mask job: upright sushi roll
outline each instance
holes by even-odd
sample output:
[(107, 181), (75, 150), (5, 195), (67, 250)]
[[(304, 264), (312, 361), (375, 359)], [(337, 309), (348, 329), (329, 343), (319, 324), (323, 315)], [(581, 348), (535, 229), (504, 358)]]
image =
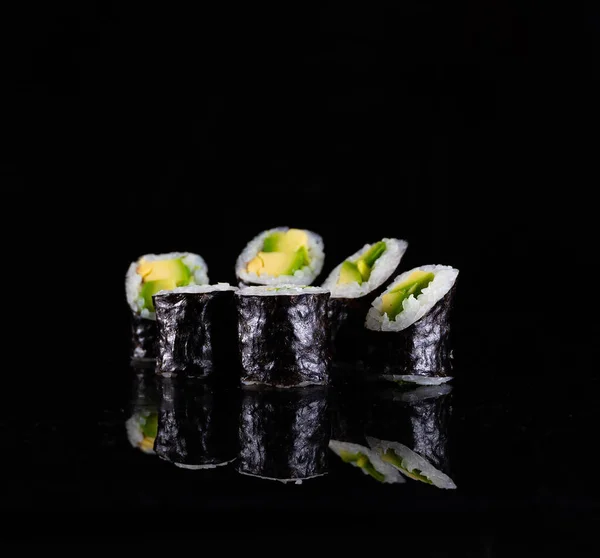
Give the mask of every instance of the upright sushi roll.
[(237, 393), (221, 389), (216, 389), (205, 382), (178, 377), (159, 377), (158, 382), (160, 398), (155, 446), (156, 455), (180, 468), (195, 470), (210, 469), (228, 464), (236, 458), (239, 408), (239, 398)]
[(153, 296), (162, 290), (171, 290), (178, 287), (193, 285), (202, 285), (208, 283), (207, 267), (201, 256), (187, 252), (175, 252), (162, 254), (148, 254), (131, 263), (126, 275), (125, 285), (126, 291), (126, 298), (132, 312), (132, 359), (154, 359), (156, 355), (155, 343), (156, 339), (156, 319)]
[(353, 361), (360, 357), (360, 350), (362, 346), (365, 317), (373, 300), (383, 291), (390, 280), (397, 272), (403, 256), (408, 246), (407, 241), (393, 238), (385, 238), (380, 241), (365, 246), (334, 268), (322, 286), (332, 292), (329, 304), (329, 312), (333, 342), (337, 361), (346, 360)]
[(452, 378), (448, 375), (452, 369), (452, 351), (450, 333), (450, 318), (459, 270), (449, 266), (437, 265), (426, 265), (407, 271), (397, 276), (383, 294), (374, 300), (366, 318), (366, 328), (370, 330), (369, 367), (378, 374), (398, 381), (429, 385), (444, 383)]
[(243, 388), (242, 405), (239, 428), (239, 453), (237, 463), (237, 471), (242, 474), (259, 477), (263, 479), (297, 483), (327, 474), (328, 470), (328, 445), (330, 432), (328, 414), (327, 389), (318, 387), (287, 390), (277, 390), (253, 388)]
[(327, 308), (330, 293), (326, 289), (307, 286), (282, 285), (277, 287), (256, 286), (243, 288), (235, 293), (238, 318), (238, 335), (243, 384), (263, 384), (279, 387), (298, 387), (314, 384), (323, 385), (328, 383), (331, 354), (329, 323)]
[(238, 280), (244, 285), (279, 285), (283, 284), (304, 285), (311, 285), (321, 271), (324, 263), (324, 244), (321, 236), (309, 230), (284, 227), (276, 227), (262, 232), (250, 241), (238, 257), (235, 270)]
[(234, 292), (238, 290), (225, 282), (214, 285), (196, 285), (176, 288), (169, 291), (161, 291), (153, 297), (157, 324), (157, 354), (158, 373), (163, 374), (181, 373), (191, 377), (205, 377), (220, 369), (224, 373), (237, 372), (238, 361), (234, 351), (237, 329), (237, 318), (234, 300)]

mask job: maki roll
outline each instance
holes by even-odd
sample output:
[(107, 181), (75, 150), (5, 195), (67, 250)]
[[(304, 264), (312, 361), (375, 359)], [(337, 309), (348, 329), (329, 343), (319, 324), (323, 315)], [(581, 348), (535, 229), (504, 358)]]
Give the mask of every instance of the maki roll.
[(194, 470), (211, 469), (228, 464), (235, 459), (237, 452), (237, 432), (239, 409), (239, 398), (236, 393), (217, 389), (205, 383), (183, 378), (160, 377), (158, 382), (160, 397), (155, 452), (159, 457), (181, 468)]
[(239, 451), (237, 469), (239, 473), (271, 480), (301, 484), (302, 481), (325, 475), (328, 471), (327, 451), (329, 439), (329, 430), (327, 392), (325, 388), (314, 387), (305, 389), (277, 390), (250, 388), (243, 388), (242, 405), (239, 429)]
[(128, 440), (132, 447), (138, 449), (147, 454), (154, 454), (154, 444), (157, 433), (158, 415), (158, 400), (157, 387), (155, 381), (155, 376), (153, 371), (147, 370), (136, 373), (134, 377), (133, 390), (131, 402), (131, 413), (125, 424), (126, 431)]
[(262, 232), (249, 242), (237, 259), (235, 271), (238, 279), (243, 285), (278, 285), (283, 284), (310, 285), (321, 272), (324, 261), (324, 244), (321, 236), (309, 230), (284, 227), (276, 227)]
[(373, 244), (368, 244), (341, 263), (332, 271), (322, 286), (331, 291), (329, 310), (332, 338), (338, 359), (355, 360), (359, 355), (358, 349), (362, 346), (365, 317), (373, 300), (382, 292), (392, 276), (396, 273), (408, 245), (406, 241), (393, 238), (385, 238)]
[(452, 489), (457, 487), (447, 474), (449, 470), (448, 431), (451, 416), (450, 385), (440, 385), (438, 386), (422, 386), (410, 391), (388, 390), (379, 392), (370, 421), (366, 428), (368, 444), (381, 460), (397, 469), (403, 476), (441, 488)]
[(363, 445), (335, 440), (331, 440), (329, 444), (330, 450), (340, 457), (342, 461), (362, 470), (363, 473), (370, 476), (379, 482), (393, 484), (406, 482), (400, 473), (391, 465), (382, 460), (380, 454)]
[(226, 283), (221, 283), (214, 285), (196, 285), (185, 287), (179, 287), (169, 291), (162, 291), (153, 296), (157, 326), (157, 354), (158, 374), (184, 373), (189, 376), (202, 377), (208, 376), (216, 369), (226, 370), (236, 366), (237, 360), (231, 350), (235, 344), (237, 321), (234, 299), (234, 292), (238, 289)]
[(156, 333), (155, 310), (152, 296), (162, 290), (169, 290), (182, 286), (208, 284), (207, 267), (202, 257), (196, 254), (185, 252), (175, 252), (163, 254), (148, 254), (131, 263), (126, 275), (126, 298), (132, 312), (132, 359), (154, 359), (156, 355), (155, 348)]
[(327, 307), (330, 292), (322, 288), (306, 286), (282, 285), (278, 287), (255, 286), (242, 288), (235, 293), (238, 318), (239, 351), (242, 369), (242, 384), (265, 384), (278, 387), (289, 387), (328, 383), (331, 358), (329, 323)]
[(452, 378), (448, 375), (452, 368), (452, 354), (450, 338), (450, 318), (459, 270), (449, 266), (428, 265), (412, 269), (397, 276), (383, 294), (374, 300), (367, 314), (365, 327), (370, 330), (369, 365), (371, 371), (398, 381), (427, 385), (444, 383)]

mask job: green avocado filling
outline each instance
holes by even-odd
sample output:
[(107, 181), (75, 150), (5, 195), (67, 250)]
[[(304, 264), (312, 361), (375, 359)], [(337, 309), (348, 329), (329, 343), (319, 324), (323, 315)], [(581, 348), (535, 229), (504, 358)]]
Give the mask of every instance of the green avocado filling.
[(364, 454), (359, 452), (355, 454), (341, 450), (340, 455), (341, 459), (346, 463), (353, 463), (357, 466), (362, 469), (372, 477), (380, 482), (384, 482), (385, 476), (375, 469), (369, 458)]
[(343, 262), (338, 279), (337, 284), (346, 284), (355, 282), (360, 285), (364, 282), (369, 280), (372, 269), (375, 263), (385, 251), (387, 247), (385, 242), (381, 241), (375, 244), (363, 255), (353, 262), (348, 260)]
[(297, 271), (310, 264), (310, 259), (308, 251), (308, 236), (305, 231), (297, 229), (290, 229), (285, 232), (278, 231), (273, 233), (265, 238), (262, 251), (258, 252), (257, 256), (247, 263), (247, 271), (259, 275), (265, 274), (276, 277), (283, 275), (292, 275)]
[(401, 457), (397, 455), (393, 449), (387, 449), (385, 453), (382, 456), (382, 460), (388, 463), (401, 470), (408, 476), (416, 480), (418, 480), (427, 484), (433, 485), (433, 482), (428, 478), (422, 474), (421, 470), (417, 469), (410, 470), (404, 465), (404, 461)]
[(155, 310), (152, 298), (155, 294), (162, 290), (171, 290), (177, 287), (189, 285), (192, 276), (192, 272), (183, 262), (181, 258), (164, 260), (152, 261), (142, 260), (138, 266), (137, 272), (142, 278), (142, 284), (140, 294), (144, 301), (144, 308), (153, 311)]
[(146, 417), (144, 424), (140, 427), (144, 436), (150, 438), (154, 439), (157, 435), (158, 423), (158, 414), (153, 413)]
[(404, 310), (403, 303), (412, 295), (416, 298), (432, 282), (435, 277), (434, 273), (421, 271), (415, 271), (404, 281), (382, 296), (382, 312), (388, 315), (388, 319), (392, 321)]

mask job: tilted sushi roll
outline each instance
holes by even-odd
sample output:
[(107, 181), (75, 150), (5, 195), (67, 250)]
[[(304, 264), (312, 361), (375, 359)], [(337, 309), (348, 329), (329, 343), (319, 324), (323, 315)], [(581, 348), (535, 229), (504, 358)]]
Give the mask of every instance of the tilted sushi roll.
[(327, 304), (330, 293), (326, 289), (307, 286), (282, 285), (277, 287), (256, 286), (243, 288), (235, 293), (238, 317), (239, 352), (242, 368), (242, 384), (265, 384), (278, 387), (289, 387), (328, 383), (331, 354), (329, 323)]
[(178, 377), (159, 377), (158, 381), (160, 397), (155, 452), (159, 457), (181, 468), (194, 470), (209, 469), (225, 465), (234, 460), (237, 454), (237, 433), (239, 410), (239, 398), (236, 392), (216, 388), (204, 382)]
[(383, 294), (374, 300), (366, 318), (365, 327), (372, 332), (370, 338), (369, 368), (378, 374), (394, 376), (395, 380), (426, 385), (440, 383), (450, 380), (449, 372), (452, 368), (452, 350), (450, 336), (450, 318), (459, 270), (449, 266), (427, 265), (407, 271), (397, 276)]
[(126, 275), (125, 285), (127, 301), (132, 311), (132, 359), (154, 359), (156, 355), (155, 346), (156, 335), (155, 310), (153, 303), (153, 295), (162, 290), (171, 290), (177, 287), (208, 283), (207, 266), (201, 256), (187, 252), (175, 252), (162, 254), (148, 254), (131, 263)]
[(363, 445), (335, 440), (331, 440), (328, 447), (343, 460), (342, 461), (360, 469), (365, 474), (370, 476), (379, 482), (393, 484), (406, 482), (396, 468), (382, 460), (380, 454)]
[(410, 391), (396, 389), (380, 391), (376, 397), (370, 421), (366, 426), (367, 440), (372, 450), (377, 453), (381, 460), (395, 468), (406, 477), (441, 488), (453, 489), (457, 487), (449, 476), (449, 424), (451, 416), (451, 403), (450, 394), (452, 389), (448, 384), (437, 386), (422, 386)]
[(329, 304), (329, 312), (333, 342), (337, 360), (346, 360), (353, 361), (361, 356), (360, 351), (363, 342), (364, 322), (371, 303), (385, 288), (392, 276), (396, 274), (402, 258), (408, 246), (406, 241), (393, 238), (385, 238), (373, 244), (368, 244), (334, 268), (322, 286), (332, 292)]
[(230, 349), (236, 346), (237, 318), (234, 300), (234, 292), (238, 290), (225, 282), (214, 285), (179, 287), (169, 291), (161, 291), (153, 297), (156, 314), (157, 328), (157, 354), (158, 374), (183, 373), (188, 376), (201, 377), (207, 376), (220, 369), (224, 373), (233, 372), (237, 373), (238, 361), (235, 352)]
[(254, 387), (245, 387), (243, 392), (239, 431), (239, 450), (237, 469), (240, 473), (270, 480), (297, 483), (327, 474), (328, 470), (327, 450), (330, 432), (328, 414), (327, 389), (318, 387), (284, 390), (261, 389)]
[(276, 227), (262, 232), (249, 242), (237, 259), (235, 271), (238, 279), (243, 285), (277, 285), (281, 284), (310, 285), (321, 272), (324, 262), (324, 244), (321, 236), (309, 230), (284, 227)]
[(154, 454), (154, 444), (157, 432), (158, 410), (158, 397), (154, 371), (150, 370), (142, 371), (138, 370), (134, 377), (131, 404), (131, 410), (130, 415), (125, 424), (128, 439), (132, 447), (136, 448), (147, 454)]

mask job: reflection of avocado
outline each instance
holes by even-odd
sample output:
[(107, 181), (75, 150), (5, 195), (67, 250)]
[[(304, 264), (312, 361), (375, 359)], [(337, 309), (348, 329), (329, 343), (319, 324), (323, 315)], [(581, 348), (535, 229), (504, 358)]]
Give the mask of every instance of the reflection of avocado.
[(423, 475), (419, 469), (414, 469), (411, 471), (406, 467), (404, 466), (402, 458), (395, 453), (393, 449), (388, 449), (381, 457), (383, 461), (391, 464), (399, 469), (405, 474), (414, 480), (418, 480), (427, 484), (433, 485), (433, 483), (430, 479)]
[(355, 454), (347, 451), (341, 450), (339, 454), (342, 460), (346, 463), (354, 463), (378, 481), (382, 483), (385, 479), (384, 475), (375, 469), (369, 458), (364, 453), (357, 453)]
[(298, 270), (303, 268), (308, 262), (308, 255), (306, 247), (302, 246), (297, 251), (292, 253), (277, 252), (259, 252), (257, 256), (247, 264), (247, 269), (249, 273), (255, 272), (258, 275), (267, 274), (276, 277), (282, 275), (292, 275)]
[(145, 437), (155, 438), (157, 434), (158, 422), (158, 416), (155, 412), (146, 417), (145, 423), (142, 426), (142, 432)]
[(375, 244), (364, 254), (354, 262), (347, 261), (343, 263), (337, 283), (342, 284), (349, 283), (355, 281), (360, 285), (364, 282), (369, 280), (374, 262), (386, 251), (386, 242), (380, 241)]
[(264, 239), (263, 252), (273, 252), (296, 253), (299, 248), (308, 246), (308, 236), (305, 231), (297, 229), (290, 229), (286, 232), (278, 231), (273, 233)]
[(345, 284), (353, 282), (362, 283), (362, 276), (356, 264), (349, 261), (345, 261), (342, 265), (339, 275), (338, 284)]
[(394, 320), (398, 314), (403, 311), (403, 301), (407, 299), (413, 294), (416, 298), (433, 280), (435, 276), (432, 272), (414, 271), (405, 281), (394, 287), (389, 293), (382, 295), (382, 312), (387, 314), (389, 320)]
[(150, 281), (143, 284), (141, 290), (141, 295), (144, 300), (144, 306), (151, 311), (155, 310), (152, 298), (155, 294), (162, 290), (171, 290), (177, 287), (176, 282), (172, 279), (161, 279), (163, 280)]
[(189, 269), (180, 258), (155, 261), (148, 261), (142, 260), (137, 269), (138, 274), (141, 275), (144, 283), (159, 280), (172, 279), (179, 286), (183, 286), (188, 284), (191, 277), (191, 273)]

